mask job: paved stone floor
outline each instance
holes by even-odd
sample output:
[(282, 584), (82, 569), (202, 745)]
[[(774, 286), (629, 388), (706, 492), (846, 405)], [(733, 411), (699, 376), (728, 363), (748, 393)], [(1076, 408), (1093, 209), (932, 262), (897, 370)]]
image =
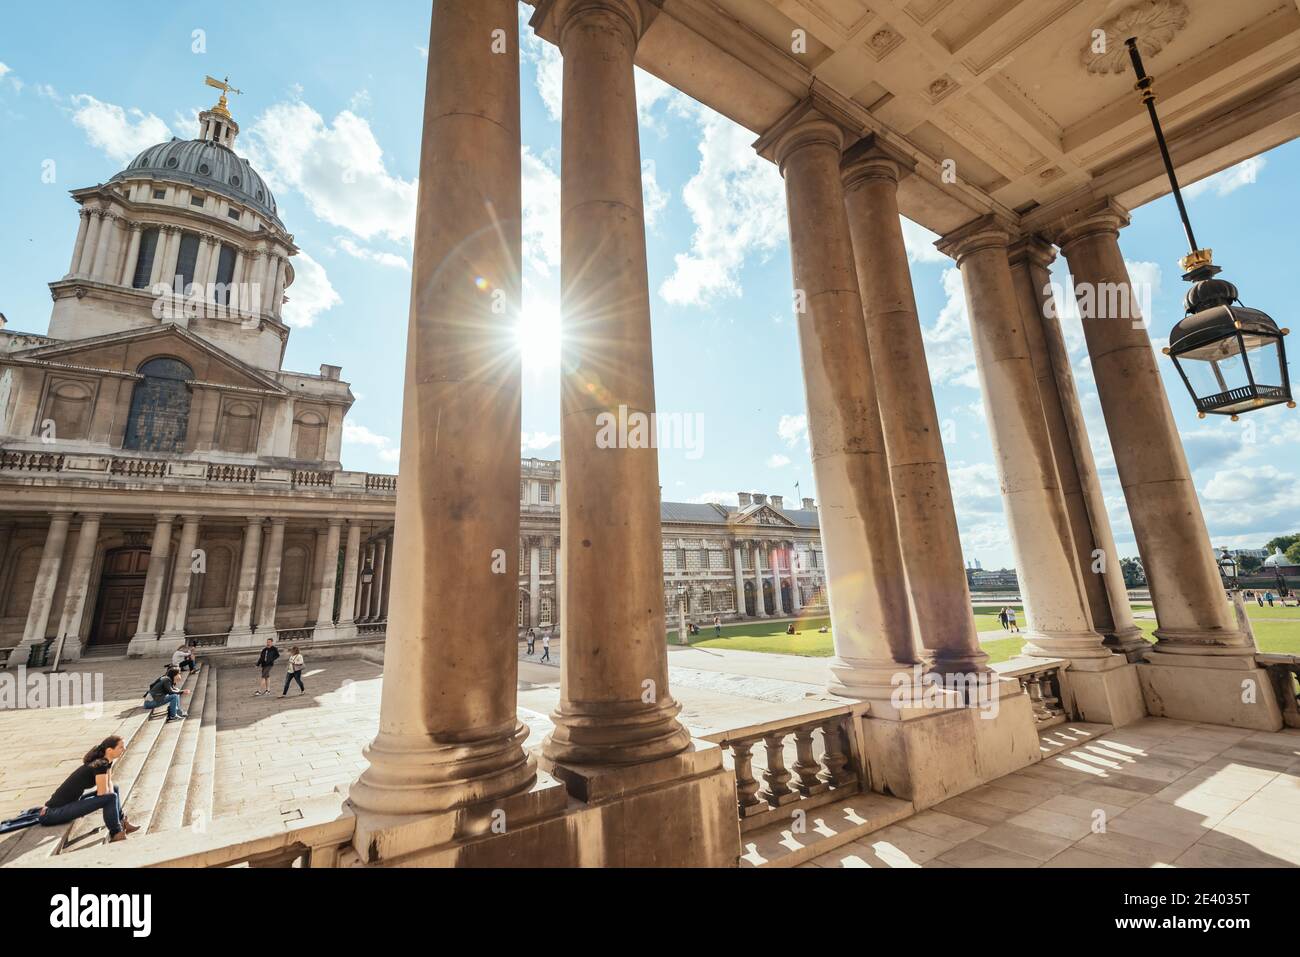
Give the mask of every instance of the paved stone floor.
[(1300, 729), (1269, 733), (1149, 718), (1090, 741), (950, 800), (800, 866), (837, 867), (1300, 867)]

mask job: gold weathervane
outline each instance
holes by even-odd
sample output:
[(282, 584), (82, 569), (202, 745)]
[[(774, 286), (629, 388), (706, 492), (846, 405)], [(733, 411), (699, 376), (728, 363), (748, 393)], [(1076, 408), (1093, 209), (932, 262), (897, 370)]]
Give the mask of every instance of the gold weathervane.
[(231, 86), (228, 75), (224, 80), (219, 80), (209, 75), (205, 79), (205, 84), (222, 91), (218, 103), (210, 111), (231, 120), (227, 99), (228, 94), (242, 95), (242, 91)]

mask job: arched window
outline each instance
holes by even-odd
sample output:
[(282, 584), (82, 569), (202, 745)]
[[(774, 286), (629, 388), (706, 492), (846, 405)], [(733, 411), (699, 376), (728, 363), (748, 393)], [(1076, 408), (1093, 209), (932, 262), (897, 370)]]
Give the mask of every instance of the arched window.
[(223, 411), (217, 442), (218, 448), (222, 451), (237, 453), (248, 453), (253, 451), (255, 426), (257, 411), (254, 406), (247, 402), (238, 401), (228, 404)]
[(317, 462), (324, 458), (325, 419), (319, 413), (308, 411), (300, 414), (295, 420), (293, 441), (295, 458), (299, 460)]
[(194, 378), (193, 371), (184, 363), (174, 358), (154, 358), (140, 366), (139, 372), (144, 378), (136, 384), (133, 394), (123, 447), (129, 450), (160, 452), (183, 452), (188, 429), (192, 390), (187, 383)]
[(42, 434), (46, 434), (46, 420), (53, 423), (52, 438), (57, 441), (85, 439), (89, 432), (92, 403), (91, 390), (83, 384), (72, 382), (62, 382), (53, 386), (48, 399), (45, 417), (40, 424)]

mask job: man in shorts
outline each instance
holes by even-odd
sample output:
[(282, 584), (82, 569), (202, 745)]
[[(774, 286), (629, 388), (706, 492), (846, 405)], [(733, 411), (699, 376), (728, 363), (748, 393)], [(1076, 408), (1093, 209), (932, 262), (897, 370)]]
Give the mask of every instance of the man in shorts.
[(257, 665), (260, 669), (261, 674), (260, 681), (260, 690), (256, 691), (254, 696), (270, 695), (269, 680), (273, 665), (280, 656), (279, 651), (274, 646), (274, 639), (268, 637), (265, 646), (261, 651), (257, 660)]

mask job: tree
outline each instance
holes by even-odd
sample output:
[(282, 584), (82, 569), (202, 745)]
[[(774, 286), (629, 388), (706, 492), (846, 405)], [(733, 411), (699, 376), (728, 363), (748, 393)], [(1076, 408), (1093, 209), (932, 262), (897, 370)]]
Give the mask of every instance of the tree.
[(1129, 557), (1120, 559), (1120, 565), (1126, 588), (1145, 586), (1147, 582), (1140, 558)]
[(1300, 565), (1300, 541), (1297, 541), (1285, 550), (1285, 557), (1289, 565)]
[(1239, 560), (1239, 567), (1241, 574), (1248, 575), (1253, 574), (1262, 567), (1262, 559), (1252, 556), (1242, 556)]
[(1300, 532), (1288, 535), (1284, 535), (1276, 537), (1267, 542), (1265, 547), (1269, 554), (1273, 554), (1275, 550), (1280, 550), (1285, 554), (1295, 544), (1300, 541)]

